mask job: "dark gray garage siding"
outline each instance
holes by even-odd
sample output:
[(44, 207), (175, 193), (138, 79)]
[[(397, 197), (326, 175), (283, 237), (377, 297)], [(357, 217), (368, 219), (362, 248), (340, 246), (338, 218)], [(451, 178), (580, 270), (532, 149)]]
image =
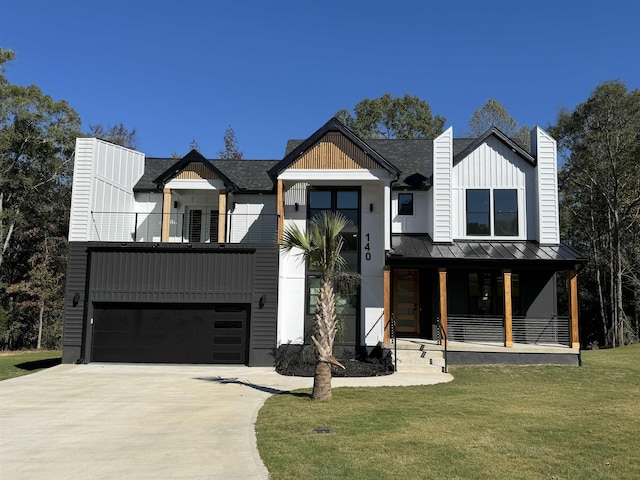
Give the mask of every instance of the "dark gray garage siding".
[[(92, 316), (95, 303), (127, 302), (177, 304), (249, 304), (248, 365), (273, 365), (272, 352), (276, 342), (278, 245), (227, 245), (223, 248), (213, 245), (71, 243), (69, 254), (68, 275), (66, 296), (67, 308), (65, 316), (63, 361), (68, 363), (80, 360), (91, 361)], [(73, 308), (73, 296), (78, 291), (81, 299)], [(78, 272), (85, 263), (84, 285)]]

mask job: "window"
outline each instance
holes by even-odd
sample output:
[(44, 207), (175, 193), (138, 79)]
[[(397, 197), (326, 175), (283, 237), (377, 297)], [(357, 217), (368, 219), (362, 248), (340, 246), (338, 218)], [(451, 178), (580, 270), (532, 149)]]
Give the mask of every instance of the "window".
[[(335, 290), (335, 311), (338, 316), (353, 316), (357, 315), (358, 295), (357, 281), (351, 277), (346, 276), (336, 280)], [(317, 299), (321, 286), (321, 277), (318, 275), (310, 275), (308, 278), (308, 297), (307, 301), (308, 309), (307, 313), (311, 315), (315, 314)]]
[(467, 210), (467, 235), (490, 235), (490, 207), (489, 190), (484, 189), (482, 190), (467, 190), (466, 206)]
[(398, 193), (398, 215), (413, 215), (413, 194), (409, 193)]
[(494, 190), (494, 236), (518, 236), (518, 223), (517, 190)]
[[(469, 273), (467, 286), (468, 290), (468, 313), (472, 315), (486, 315), (495, 316), (504, 314), (504, 294), (503, 277), (501, 272), (477, 272)], [(521, 315), (520, 286), (519, 275), (516, 273), (511, 273), (512, 315)]]
[(188, 232), (189, 236), (188, 238), (190, 242), (201, 242), (202, 218), (202, 210), (198, 209), (194, 209), (189, 212)]
[(346, 271), (358, 272), (359, 236), (359, 191), (352, 189), (319, 189), (309, 191), (309, 205), (308, 218), (310, 219), (327, 210), (339, 212), (346, 217), (348, 221), (347, 225), (341, 232), (344, 242), (341, 254), (347, 263)]
[(493, 190), (485, 189), (468, 189), (466, 193), (466, 229), (467, 236), (518, 236), (518, 194), (516, 189), (497, 189)]

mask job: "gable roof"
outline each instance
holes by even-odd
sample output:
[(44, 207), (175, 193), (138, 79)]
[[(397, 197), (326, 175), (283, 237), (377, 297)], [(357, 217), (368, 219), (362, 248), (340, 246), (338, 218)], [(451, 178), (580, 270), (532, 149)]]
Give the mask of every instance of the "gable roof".
[[(271, 192), (274, 188), (273, 182), (267, 171), (276, 164), (277, 160), (244, 160), (204, 160), (220, 174), (216, 173), (220, 178), (226, 177), (234, 187), (236, 192)], [(134, 187), (134, 191), (138, 192), (147, 191), (157, 191), (162, 184), (157, 183), (158, 178), (168, 171), (175, 171), (176, 164), (181, 161), (173, 158), (157, 158), (147, 157), (145, 161), (145, 172)]]
[(331, 132), (339, 132), (371, 158), (384, 169), (397, 176), (400, 172), (397, 167), (388, 161), (374, 149), (338, 120), (337, 118), (333, 117), (309, 137), (301, 142), (285, 155), (282, 161), (272, 167), (269, 171), (269, 175), (275, 178), (281, 173), (295, 162), (301, 155), (312, 147), (317, 143), (327, 134)]
[(506, 135), (496, 127), (492, 127), (479, 137), (473, 140), (463, 149), (456, 154), (454, 150), (453, 164), (455, 165), (485, 142), (488, 138), (492, 136), (496, 138), (524, 160), (535, 167), (537, 162), (535, 158), (517, 143)]
[(225, 175), (202, 155), (201, 153), (194, 149), (192, 149), (189, 153), (179, 160), (152, 181), (159, 187), (165, 184), (190, 163), (200, 163), (223, 181), (226, 188), (237, 188), (235, 184)]

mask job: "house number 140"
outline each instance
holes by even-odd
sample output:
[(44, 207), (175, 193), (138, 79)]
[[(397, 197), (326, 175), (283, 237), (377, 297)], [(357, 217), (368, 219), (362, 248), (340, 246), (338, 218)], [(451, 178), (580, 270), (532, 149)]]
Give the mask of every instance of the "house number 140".
[(370, 235), (368, 232), (366, 235), (365, 233), (366, 243), (366, 244), (364, 248), (366, 252), (365, 253), (365, 259), (366, 261), (370, 261), (371, 259), (371, 254), (370, 249), (371, 251), (370, 244)]

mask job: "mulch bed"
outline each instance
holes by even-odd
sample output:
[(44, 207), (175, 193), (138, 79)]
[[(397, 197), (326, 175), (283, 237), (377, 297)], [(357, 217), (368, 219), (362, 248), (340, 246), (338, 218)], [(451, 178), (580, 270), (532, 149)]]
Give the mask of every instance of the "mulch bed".
[[(359, 355), (350, 350), (345, 350), (335, 356), (346, 368), (345, 370), (332, 365), (332, 377), (362, 377), (387, 375), (393, 373), (393, 364), (390, 349), (375, 348), (369, 355)], [(315, 365), (314, 354), (314, 347), (310, 345), (282, 345), (275, 351), (275, 368), (280, 375), (313, 377)]]

